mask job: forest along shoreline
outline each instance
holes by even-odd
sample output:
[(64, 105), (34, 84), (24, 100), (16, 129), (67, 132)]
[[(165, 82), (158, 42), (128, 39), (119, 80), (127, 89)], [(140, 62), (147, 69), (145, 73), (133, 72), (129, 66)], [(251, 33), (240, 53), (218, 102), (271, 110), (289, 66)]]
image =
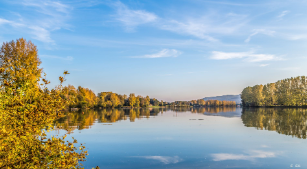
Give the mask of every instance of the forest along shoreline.
[(144, 97), (140, 95), (136, 96), (133, 92), (128, 96), (124, 94), (124, 95), (119, 94), (111, 92), (101, 92), (97, 95), (90, 89), (79, 86), (78, 89), (71, 85), (67, 86), (63, 87), (61, 96), (67, 103), (67, 109), (72, 110), (87, 109), (91, 109), (93, 108), (97, 109), (108, 108), (118, 108), (141, 107), (155, 107), (159, 108), (166, 107), (222, 107), (237, 106), (236, 101), (230, 101), (208, 100), (206, 101), (202, 99), (188, 101), (184, 101), (166, 102), (162, 100), (160, 101), (154, 98), (150, 98), (149, 96)]
[(274, 83), (270, 83), (263, 85), (256, 85), (252, 87), (248, 86), (249, 87), (244, 88), (241, 94), (242, 103), (243, 107), (283, 107), (288, 108), (293, 107), (293, 108), (297, 107), (306, 108), (307, 106), (307, 91), (306, 93), (307, 85), (307, 80), (306, 76), (299, 76), (297, 77), (293, 77), (281, 80)]

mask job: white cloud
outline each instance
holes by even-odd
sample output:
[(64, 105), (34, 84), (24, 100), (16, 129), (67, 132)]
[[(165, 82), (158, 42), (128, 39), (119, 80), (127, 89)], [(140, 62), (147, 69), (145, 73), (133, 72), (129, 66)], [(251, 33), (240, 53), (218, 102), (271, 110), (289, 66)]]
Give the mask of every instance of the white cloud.
[(269, 152), (257, 150), (252, 150), (254, 151), (251, 151), (247, 154), (230, 154), (226, 153), (212, 154), (211, 156), (213, 157), (213, 161), (217, 161), (232, 160), (247, 160), (252, 161), (258, 158), (272, 158), (277, 156), (277, 153), (273, 152)]
[(35, 24), (30, 24), (30, 23), (27, 25), (34, 25), (38, 27), (40, 27), (50, 32), (56, 30), (60, 30), (58, 29), (64, 28), (68, 29), (70, 27), (64, 22), (69, 18), (69, 14), (72, 9), (73, 8), (69, 6), (64, 4), (59, 1), (53, 1), (47, 0), (43, 1), (37, 0), (23, 0), (23, 5), (29, 7), (30, 7), (31, 11), (33, 11), (37, 12), (39, 17), (36, 17), (33, 19), (27, 21), (30, 22), (34, 20)]
[(208, 35), (207, 35), (209, 30), (207, 25), (197, 22), (191, 22), (193, 21), (185, 22), (180, 22), (175, 20), (171, 20), (169, 21), (160, 27), (162, 29), (174, 32), (181, 34), (185, 34), (190, 35), (197, 37), (201, 39), (205, 39), (209, 41), (218, 41), (218, 40)]
[(10, 21), (2, 18), (0, 18), (0, 25), (4, 25), (7, 24), (17, 29), (22, 29), (22, 31), (26, 31), (27, 33), (32, 34), (33, 38), (40, 41), (49, 43), (53, 43), (54, 42), (51, 38), (50, 35), (50, 31), (42, 27), (38, 26), (30, 26), (26, 24), (20, 23), (14, 21)]
[(260, 67), (265, 67), (269, 65), (270, 64), (261, 64)]
[(284, 19), (282, 18), (290, 12), (291, 11), (286, 10), (284, 11), (283, 11), (276, 17), (279, 18), (281, 20), (282, 19)]
[(52, 43), (55, 42), (51, 39), (50, 35), (50, 32), (44, 28), (37, 26), (31, 26), (29, 27), (32, 31), (30, 32), (33, 34), (33, 38), (40, 41), (49, 43), (52, 42)]
[(5, 19), (0, 18), (0, 25), (3, 24), (10, 24), (12, 22)]
[(187, 18), (182, 20), (174, 19), (169, 19), (159, 18), (156, 14), (142, 10), (131, 10), (124, 4), (118, 1), (112, 5), (115, 6), (117, 10), (116, 19), (121, 22), (125, 25), (127, 30), (133, 30), (137, 26), (142, 24), (153, 23), (152, 26), (156, 27), (156, 28), (173, 32), (184, 35), (190, 35), (201, 39), (205, 39), (212, 42), (218, 41), (219, 40), (210, 34), (230, 34), (234, 32), (243, 26), (244, 26), (247, 21), (247, 15), (241, 15), (233, 13), (224, 14), (222, 15), (217, 12), (213, 12), (205, 14), (198, 18)]
[(261, 33), (261, 34), (270, 35), (268, 36), (273, 36), (275, 32), (275, 31), (268, 30), (264, 29), (254, 29), (252, 34), (248, 36), (248, 37), (245, 41), (245, 42), (249, 42), (253, 36), (254, 36)]
[(170, 57), (177, 57), (181, 54), (183, 53), (179, 51), (174, 49), (164, 49), (159, 52), (154, 54), (147, 54), (147, 55), (132, 57), (135, 58), (155, 58)]
[(35, 0), (23, 0), (21, 4), (23, 4), (25, 6), (35, 7), (38, 8), (38, 12), (53, 16), (57, 15), (57, 13), (53, 11), (56, 11), (62, 13), (69, 13), (69, 10), (72, 8), (58, 1), (44, 0), (45, 1)]
[(23, 24), (8, 20), (1, 18), (0, 19), (0, 25), (3, 25), (8, 24), (14, 27), (20, 27), (25, 26)]
[(266, 61), (275, 60), (279, 60), (281, 59), (275, 56), (276, 55), (264, 54), (256, 54), (253, 52), (227, 52), (213, 51), (212, 54), (211, 59), (219, 60), (236, 59), (240, 59), (245, 58), (246, 61), (251, 62), (257, 62)]
[(285, 34), (283, 35), (286, 39), (291, 40), (303, 40), (307, 39), (307, 34)]
[(247, 21), (247, 16), (245, 15), (239, 15), (234, 13), (230, 13), (222, 15), (217, 13), (208, 13), (208, 14), (204, 16), (197, 19), (194, 19), (190, 18), (183, 21), (173, 20), (162, 20), (162, 22), (157, 26), (161, 29), (170, 31), (175, 32), (179, 34), (190, 35), (201, 39), (205, 39), (212, 42), (218, 41), (218, 39), (212, 36), (217, 35), (223, 35), (232, 34), (243, 26), (244, 26)]
[(51, 44), (55, 44), (54, 40), (50, 37), (51, 32), (63, 28), (68, 28), (69, 26), (64, 22), (68, 18), (69, 12), (72, 8), (58, 1), (52, 1), (48, 0), (44, 1), (36, 0), (24, 0), (18, 3), (12, 2), (13, 4), (18, 5), (22, 5), (25, 7), (24, 9), (32, 13), (30, 17), (23, 17), (23, 15), (18, 14), (18, 19), (13, 20), (9, 20), (0, 18), (0, 25), (6, 24), (21, 32), (32, 35), (32, 38), (43, 42)]
[(116, 16), (117, 20), (121, 22), (126, 26), (127, 30), (132, 30), (137, 26), (143, 24), (149, 23), (154, 21), (157, 20), (158, 17), (154, 14), (146, 11), (140, 10), (132, 10), (130, 9), (125, 5), (119, 1), (114, 4), (117, 9), (117, 14)]
[(134, 157), (147, 159), (156, 160), (162, 163), (167, 164), (175, 164), (179, 162), (183, 161), (180, 157), (176, 156), (170, 157), (172, 156), (134, 156)]

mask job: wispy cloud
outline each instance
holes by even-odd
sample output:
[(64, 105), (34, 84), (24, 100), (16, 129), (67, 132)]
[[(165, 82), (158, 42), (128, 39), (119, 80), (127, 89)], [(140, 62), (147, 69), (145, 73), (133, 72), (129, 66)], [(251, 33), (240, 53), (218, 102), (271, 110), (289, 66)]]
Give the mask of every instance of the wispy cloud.
[(236, 59), (240, 59), (245, 58), (246, 61), (251, 62), (259, 62), (263, 61), (278, 60), (282, 60), (274, 55), (268, 54), (256, 54), (253, 52), (227, 52), (213, 51), (211, 57), (211, 59), (219, 60)]
[(213, 36), (216, 35), (220, 35), (231, 34), (241, 28), (247, 21), (247, 16), (245, 15), (241, 15), (233, 13), (223, 14), (219, 14), (212, 12), (214, 13), (209, 13), (197, 19), (193, 18), (186, 19), (182, 21), (174, 20), (162, 20), (158, 27), (161, 29), (170, 31), (185, 35), (191, 35), (198, 38), (203, 39), (205, 39), (209, 41), (214, 42), (218, 41), (219, 40)]
[(20, 3), (26, 6), (36, 7), (42, 10), (38, 11), (38, 12), (54, 16), (54, 15), (58, 15), (52, 11), (54, 10), (58, 12), (65, 13), (69, 13), (70, 6), (69, 8), (69, 6), (62, 3), (58, 1), (44, 0), (46, 1), (30, 0), (24, 0)]
[(259, 4), (251, 4), (237, 3), (224, 2), (218, 1), (201, 1), (207, 3), (212, 3), (222, 5), (238, 6), (254, 6)]
[(132, 10), (130, 9), (125, 5), (119, 1), (118, 1), (114, 3), (114, 5), (117, 9), (117, 12), (116, 19), (121, 22), (125, 25), (127, 30), (131, 31), (132, 30), (137, 26), (143, 24), (149, 23), (154, 21), (157, 20), (158, 17), (154, 14), (143, 10)]
[(58, 30), (62, 28), (67, 28), (69, 27), (65, 22), (69, 15), (69, 13), (72, 8), (58, 1), (52, 1), (48, 0), (44, 1), (36, 0), (23, 0), (17, 3), (13, 2), (11, 4), (17, 5), (21, 5), (25, 7), (24, 9), (32, 13), (30, 17), (25, 17), (19, 14), (19, 18), (14, 20), (8, 20), (0, 17), (0, 24), (6, 24), (11, 26), (18, 31), (26, 33), (32, 35), (32, 38), (43, 42), (48, 43), (55, 44), (53, 40), (50, 35), (52, 31)]
[[(38, 15), (41, 16), (36, 18), (33, 20), (37, 23), (33, 24), (36, 26), (27, 26), (32, 30), (31, 32), (34, 37), (32, 37), (40, 41), (48, 43), (54, 43), (54, 41), (50, 36), (50, 32), (56, 30), (58, 30), (62, 28), (66, 28), (70, 27), (65, 23), (65, 20), (69, 17), (69, 13), (72, 9), (73, 8), (69, 6), (64, 4), (59, 1), (52, 1), (48, 0), (44, 1), (34, 0), (23, 0), (22, 4), (39, 13), (44, 15)], [(34, 25), (31, 23), (27, 23), (27, 25)], [(29, 19), (28, 22), (30, 22)]]
[(14, 27), (20, 27), (25, 26), (23, 24), (8, 20), (1, 18), (0, 19), (0, 25), (3, 25), (8, 24)]
[(283, 37), (285, 37), (285, 39), (292, 40), (303, 40), (307, 39), (307, 34), (283, 34)]
[(245, 41), (245, 42), (249, 42), (253, 36), (257, 35), (258, 34), (263, 34), (267, 35), (272, 36), (274, 35), (275, 31), (268, 30), (264, 29), (254, 29), (252, 34), (248, 36), (248, 37)]
[(260, 67), (265, 67), (269, 65), (270, 64), (261, 64)]
[(52, 42), (52, 43), (55, 42), (51, 39), (50, 34), (50, 32), (46, 29), (42, 27), (36, 26), (31, 26), (29, 27), (32, 31), (31, 30), (31, 34), (33, 34), (33, 38), (40, 41), (49, 43)]
[(284, 11), (283, 11), (276, 17), (280, 20), (282, 20), (284, 16), (288, 14), (290, 11), (286, 10)]
[(147, 54), (147, 55), (132, 57), (135, 58), (155, 58), (170, 57), (177, 57), (183, 53), (179, 51), (174, 49), (164, 49), (159, 52), (154, 54)]
[(187, 21), (189, 22), (181, 22), (174, 20), (170, 20), (160, 27), (162, 29), (174, 32), (181, 34), (185, 34), (194, 36), (198, 38), (205, 39), (209, 41), (219, 41), (213, 37), (209, 36), (208, 33), (209, 33), (208, 26), (199, 22)]
[(159, 18), (156, 14), (143, 10), (135, 10), (129, 9), (126, 5), (119, 1), (118, 1), (113, 4), (116, 8), (117, 12), (116, 19), (124, 24), (127, 30), (131, 31), (137, 26), (149, 23), (153, 23), (152, 26), (162, 30), (165, 30), (177, 33), (177, 34), (194, 36), (194, 37), (207, 40), (211, 42), (219, 41), (210, 34), (230, 34), (237, 30), (247, 23), (247, 15), (242, 15), (233, 13), (221, 14), (217, 12), (213, 12), (205, 14), (198, 18), (187, 18), (179, 20), (177, 19), (173, 19)]
[(51, 55), (39, 55), (44, 58), (57, 59), (61, 60), (72, 61), (74, 58), (72, 56), (62, 57)]
[(142, 158), (152, 160), (156, 160), (162, 163), (167, 164), (175, 164), (182, 161), (184, 160), (182, 159), (181, 158), (177, 156), (172, 156), (174, 157), (170, 156), (132, 156), (138, 158)]
[(270, 152), (258, 150), (255, 150), (251, 151), (246, 154), (230, 154), (226, 153), (212, 154), (211, 156), (213, 157), (213, 161), (217, 161), (234, 160), (247, 160), (252, 161), (258, 158), (272, 158), (277, 156), (277, 153), (273, 152)]
[(33, 39), (35, 39), (44, 42), (51, 43), (55, 42), (51, 39), (50, 35), (50, 31), (42, 27), (38, 26), (31, 26), (26, 23), (19, 23), (14, 21), (8, 20), (1, 18), (0, 19), (0, 25), (4, 25), (6, 24), (11, 26), (16, 29), (21, 29), (21, 31), (26, 31), (26, 33), (28, 33), (32, 35)]

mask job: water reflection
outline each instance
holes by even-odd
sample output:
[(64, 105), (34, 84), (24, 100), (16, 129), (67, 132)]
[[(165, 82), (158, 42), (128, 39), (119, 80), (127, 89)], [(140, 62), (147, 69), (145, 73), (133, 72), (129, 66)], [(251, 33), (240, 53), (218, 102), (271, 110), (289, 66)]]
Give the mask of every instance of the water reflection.
[[(166, 108), (113, 109), (91, 110), (76, 112), (67, 112), (67, 116), (60, 119), (53, 123), (57, 129), (65, 129), (66, 131), (59, 130), (59, 132), (68, 132), (83, 143), (85, 143), (90, 154), (84, 163), (85, 169), (97, 166), (101, 168), (126, 168), (130, 169), (139, 168), (288, 168), (292, 164), (299, 164), (302, 168), (306, 168), (307, 164), (305, 157), (307, 156), (306, 135), (307, 109), (286, 109), (270, 108), (244, 109), (231, 107), (227, 108), (182, 107)], [(293, 138), (266, 131), (260, 132), (255, 129), (277, 131), (279, 134), (293, 135)], [(238, 114), (238, 116), (233, 118), (228, 118), (233, 114)], [(75, 132), (88, 128), (92, 129), (79, 132)], [(254, 129), (246, 127), (256, 127)]]
[(251, 151), (250, 151), (245, 154), (232, 154), (224, 153), (212, 154), (211, 156), (213, 157), (213, 161), (217, 161), (232, 160), (246, 160), (253, 161), (257, 159), (258, 158), (272, 158), (277, 156), (277, 153), (273, 152), (269, 152), (260, 150), (253, 150)]
[(77, 129), (79, 130), (86, 129), (90, 128), (95, 122), (102, 123), (111, 123), (122, 120), (126, 120), (128, 119), (132, 122), (133, 122), (137, 119), (145, 118), (149, 118), (151, 116), (155, 116), (161, 112), (162, 113), (163, 113), (163, 109), (150, 109), (146, 108), (148, 109), (113, 109), (91, 110), (84, 110), (77, 112), (67, 112), (65, 117), (59, 119), (54, 122), (54, 125), (56, 129), (63, 129), (70, 133), (74, 130)]
[(275, 131), (279, 133), (279, 134), (290, 135), (294, 137), (306, 139), (307, 116), (307, 109), (299, 108), (254, 108), (252, 109), (243, 109), (241, 118), (243, 122), (246, 127), (255, 127), (259, 130), (264, 130)]
[[(162, 114), (167, 111), (171, 111), (179, 113), (186, 112), (197, 113), (212, 116), (237, 117), (241, 116), (243, 123), (246, 127), (255, 127), (259, 130), (264, 130), (275, 131), (281, 134), (290, 135), (294, 137), (306, 139), (307, 119), (307, 109), (297, 108), (262, 108), (238, 109), (234, 107), (214, 108), (196, 107), (173, 107), (169, 108), (149, 108), (127, 109), (113, 109), (93, 110), (89, 110), (77, 112), (70, 112), (66, 113), (66, 116), (54, 122), (55, 129), (63, 129), (70, 133), (75, 130), (89, 129), (95, 122), (100, 123), (108, 123), (108, 124), (123, 120), (128, 120), (134, 123), (136, 119), (140, 120), (144, 118), (148, 118), (151, 116), (156, 116), (160, 113)], [(240, 114), (242, 109), (242, 115)]]
[(90, 128), (95, 122), (102, 123), (112, 123), (123, 120), (130, 120), (130, 122), (134, 122), (137, 119), (148, 118), (151, 116), (156, 116), (160, 113), (163, 114), (163, 112), (170, 111), (181, 113), (182, 112), (186, 112), (199, 113), (209, 115), (215, 115), (228, 116), (232, 115), (231, 112), (236, 112), (236, 107), (211, 108), (209, 107), (170, 107), (166, 108), (146, 108), (124, 109), (113, 109), (91, 110), (84, 110), (77, 112), (67, 112), (65, 117), (59, 119), (54, 122), (55, 129), (63, 129), (70, 133), (75, 130), (79, 130), (86, 129)]
[(170, 107), (167, 109), (175, 112), (184, 112), (201, 113), (207, 113), (214, 114), (224, 112), (233, 112), (237, 110), (237, 108), (235, 107)]
[(179, 162), (183, 161), (183, 159), (177, 156), (172, 157), (170, 156), (133, 156), (136, 158), (140, 158), (152, 160), (155, 160), (164, 164), (175, 164)]

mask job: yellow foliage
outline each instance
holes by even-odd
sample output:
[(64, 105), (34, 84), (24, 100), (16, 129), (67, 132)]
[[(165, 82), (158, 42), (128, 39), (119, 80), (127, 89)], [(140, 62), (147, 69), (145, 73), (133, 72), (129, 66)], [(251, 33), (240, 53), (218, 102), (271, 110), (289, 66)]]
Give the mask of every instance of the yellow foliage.
[[(87, 153), (81, 144), (80, 151), (71, 143), (64, 143), (65, 136), (58, 138), (55, 137), (47, 138), (44, 129), (48, 131), (53, 129), (52, 124), (54, 120), (62, 116), (61, 110), (65, 107), (66, 102), (60, 96), (62, 93), (62, 85), (53, 90), (49, 91), (45, 86), (41, 87), (39, 83), (41, 77), (42, 69), (38, 67), (41, 63), (37, 55), (37, 50), (35, 45), (21, 38), (15, 41), (4, 43), (1, 48), (0, 57), (1, 70), (0, 73), (0, 133), (0, 168), (81, 168), (79, 161), (84, 161)], [(65, 76), (69, 72), (64, 72), (64, 77), (60, 80), (62, 84)], [(50, 83), (45, 78), (41, 80), (46, 84)]]

